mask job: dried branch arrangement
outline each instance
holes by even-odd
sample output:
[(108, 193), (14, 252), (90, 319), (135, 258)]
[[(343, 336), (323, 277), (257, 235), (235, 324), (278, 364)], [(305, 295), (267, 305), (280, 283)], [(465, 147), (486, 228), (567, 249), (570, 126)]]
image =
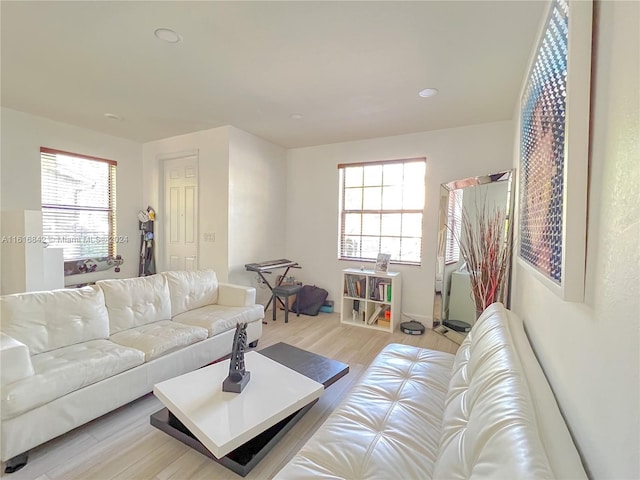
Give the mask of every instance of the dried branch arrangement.
[(466, 209), (462, 208), (462, 226), (459, 239), (454, 231), (451, 231), (459, 245), (460, 252), (467, 265), (470, 276), (472, 292), (478, 314), (491, 304), (498, 301), (504, 301), (506, 281), (509, 272), (512, 249), (512, 237), (510, 233), (510, 225), (504, 209), (496, 208), (489, 209), (486, 204), (481, 207), (476, 207), (476, 217), (472, 218)]

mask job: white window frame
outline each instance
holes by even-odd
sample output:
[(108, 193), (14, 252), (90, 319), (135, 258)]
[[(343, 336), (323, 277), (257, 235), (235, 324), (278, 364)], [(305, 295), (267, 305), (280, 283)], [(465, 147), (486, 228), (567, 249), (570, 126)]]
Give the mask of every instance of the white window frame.
[[(65, 262), (84, 260), (99, 257), (115, 257), (117, 253), (116, 180), (116, 161), (48, 148), (41, 146), (41, 180), (42, 190), (41, 194), (43, 218), (43, 239), (50, 246), (63, 248), (63, 257)], [(100, 179), (101, 186), (106, 188), (107, 201), (90, 205), (63, 201), (64, 194), (70, 183), (67, 175), (62, 176), (56, 166), (59, 157), (72, 157), (75, 161), (88, 162), (98, 162), (109, 165), (106, 171), (107, 178)], [(82, 212), (107, 214), (108, 222), (107, 232), (103, 231), (98, 233), (88, 232), (85, 225), (69, 223), (63, 216), (70, 214), (78, 214)], [(80, 251), (91, 251), (91, 254), (77, 254), (78, 246), (83, 244), (88, 246)], [(86, 186), (90, 188), (95, 183), (95, 179), (88, 178)], [(66, 223), (66, 229), (60, 230), (57, 226)]]
[[(365, 173), (363, 177), (362, 185), (346, 187), (345, 182), (345, 170), (354, 167), (375, 167), (398, 164), (406, 165), (410, 163), (424, 163), (424, 171), (426, 176), (426, 157), (342, 164), (338, 164), (340, 190), (339, 211), (338, 260), (369, 262), (375, 262), (377, 254), (370, 256), (363, 254), (363, 242), (351, 241), (354, 234), (347, 234), (345, 230), (346, 218), (348, 214), (375, 215), (380, 215), (382, 221), (382, 215), (389, 214), (420, 214), (420, 230), (419, 235), (407, 235), (402, 230), (402, 221), (400, 231), (383, 231), (383, 222), (380, 220), (380, 232), (376, 235), (363, 233), (363, 226), (360, 227), (360, 232), (355, 235), (362, 239), (366, 237), (371, 242), (378, 242), (378, 253), (387, 253), (392, 255), (389, 263), (420, 266), (422, 262), (422, 251), (424, 212), (424, 196), (423, 194), (421, 208), (371, 209), (364, 209), (364, 200), (362, 208), (349, 210), (345, 208), (346, 188), (362, 189), (363, 197), (367, 188), (379, 188), (382, 196), (385, 188), (392, 185), (385, 184), (384, 172), (380, 184), (371, 184), (365, 185)], [(402, 250), (403, 242), (408, 243), (418, 244), (417, 258), (408, 260)], [(398, 251), (386, 251), (382, 244), (384, 239), (393, 237), (398, 239), (399, 247)], [(403, 176), (403, 184), (392, 186), (406, 188), (405, 184), (411, 181)], [(424, 193), (424, 176), (420, 187)]]

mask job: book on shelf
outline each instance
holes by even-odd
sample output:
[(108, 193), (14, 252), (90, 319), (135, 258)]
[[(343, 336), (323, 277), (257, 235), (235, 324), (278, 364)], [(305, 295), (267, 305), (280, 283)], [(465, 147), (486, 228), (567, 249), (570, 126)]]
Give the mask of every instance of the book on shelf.
[(387, 290), (389, 285), (385, 283), (380, 283), (378, 286), (378, 300), (384, 301), (387, 297)]
[(359, 287), (358, 292), (358, 296), (361, 298), (365, 298), (366, 294), (366, 277), (365, 279), (364, 277), (360, 279), (358, 283)]
[(348, 296), (353, 297), (355, 296), (354, 293), (353, 281), (351, 276), (345, 276), (345, 292)]
[(383, 318), (378, 318), (377, 323), (377, 324), (379, 327), (388, 328), (390, 327), (390, 320)]
[(378, 301), (391, 301), (391, 281), (386, 278), (372, 277), (370, 280), (370, 299)]
[(363, 323), (367, 323), (367, 317), (366, 312), (364, 307), (359, 300), (353, 300), (352, 321), (357, 323), (359, 322)]
[(353, 275), (345, 276), (345, 292), (348, 296), (358, 298), (365, 298), (366, 278)]
[(380, 317), (384, 318), (384, 313), (387, 309), (387, 305), (377, 305), (373, 312), (370, 316), (367, 322), (367, 324), (371, 325), (375, 323), (379, 318)]
[(377, 305), (373, 312), (370, 316), (367, 322), (367, 324), (373, 324), (378, 317), (382, 310), (382, 306), (381, 305)]

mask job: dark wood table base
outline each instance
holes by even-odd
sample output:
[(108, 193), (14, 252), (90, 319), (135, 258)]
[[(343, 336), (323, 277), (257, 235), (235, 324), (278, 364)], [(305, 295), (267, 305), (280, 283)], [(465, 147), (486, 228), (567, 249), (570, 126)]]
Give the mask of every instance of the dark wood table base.
[[(166, 407), (150, 416), (150, 424), (243, 477), (247, 475), (257, 464), (318, 400), (316, 400), (268, 429), (218, 460)], [(348, 373), (349, 365), (292, 346), (284, 343), (277, 343), (258, 352), (324, 385), (325, 389)]]
[(157, 428), (243, 477), (249, 473), (275, 445), (317, 401), (317, 400), (299, 410), (239, 447), (220, 459), (216, 458), (167, 408), (161, 410), (151, 415), (150, 420), (151, 425)]

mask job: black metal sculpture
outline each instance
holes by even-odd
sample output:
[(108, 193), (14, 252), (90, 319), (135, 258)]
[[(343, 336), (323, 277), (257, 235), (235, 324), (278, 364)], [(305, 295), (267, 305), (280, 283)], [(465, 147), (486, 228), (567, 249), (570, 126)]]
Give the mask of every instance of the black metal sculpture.
[(236, 327), (230, 361), (229, 374), (227, 378), (223, 381), (222, 390), (226, 392), (240, 393), (250, 380), (250, 372), (245, 370), (244, 355), (246, 348), (247, 335), (246, 333), (247, 323), (238, 323)]

